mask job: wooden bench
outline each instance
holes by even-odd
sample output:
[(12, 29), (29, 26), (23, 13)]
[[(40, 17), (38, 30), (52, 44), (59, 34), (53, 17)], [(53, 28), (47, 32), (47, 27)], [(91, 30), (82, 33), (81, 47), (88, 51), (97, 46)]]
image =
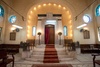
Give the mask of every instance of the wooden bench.
[(2, 44), (2, 47), (1, 45), (0, 49), (6, 50), (7, 52), (18, 53), (19, 51), (20, 45), (18, 44)]
[[(87, 44), (83, 45), (80, 45), (81, 51), (81, 53), (100, 53), (100, 49), (99, 45), (92, 45)], [(91, 48), (91, 46), (92, 46), (92, 47)]]
[(8, 64), (12, 62), (12, 67), (14, 67), (14, 58), (13, 54), (9, 54), (12, 55), (12, 58), (8, 58), (7, 53), (5, 50), (0, 50), (0, 67), (7, 67), (7, 63)]
[(100, 65), (100, 59), (98, 60), (96, 60), (96, 56), (100, 56), (100, 54), (96, 53), (91, 55), (94, 57), (93, 58), (93, 67), (96, 67), (96, 64)]
[(29, 48), (31, 49), (34, 48), (35, 44), (35, 39), (29, 39), (25, 41), (28, 43), (29, 43), (28, 49)]

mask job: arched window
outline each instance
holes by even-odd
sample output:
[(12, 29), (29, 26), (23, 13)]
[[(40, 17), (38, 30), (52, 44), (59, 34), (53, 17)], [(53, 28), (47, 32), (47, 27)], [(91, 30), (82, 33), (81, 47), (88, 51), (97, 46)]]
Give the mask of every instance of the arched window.
[(100, 6), (99, 4), (96, 8), (96, 12), (95, 10), (96, 13), (96, 16), (100, 16)]
[(64, 29), (64, 36), (67, 36), (68, 34), (67, 26), (64, 26), (63, 31)]
[(3, 18), (4, 14), (4, 10), (2, 6), (0, 4), (0, 16), (2, 16)]
[(32, 35), (35, 36), (36, 34), (36, 28), (37, 27), (33, 26), (32, 31)]

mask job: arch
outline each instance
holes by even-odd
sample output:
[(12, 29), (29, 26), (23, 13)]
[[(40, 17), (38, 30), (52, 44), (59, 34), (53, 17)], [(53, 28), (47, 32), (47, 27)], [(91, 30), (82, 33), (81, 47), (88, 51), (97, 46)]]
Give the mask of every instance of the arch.
[[(58, 25), (56, 25), (57, 23), (56, 23), (58, 20), (56, 20), (56, 18), (52, 18), (53, 17), (53, 15), (50, 15), (50, 18), (48, 18), (49, 16), (47, 15), (43, 17), (44, 19), (42, 21), (46, 21), (46, 18), (48, 18), (47, 20), (55, 20), (56, 22), (53, 25), (55, 25), (55, 28), (56, 28), (56, 26), (60, 27), (59, 26), (62, 26), (62, 24), (61, 23), (67, 22), (66, 25), (69, 24), (68, 29), (70, 29), (69, 31), (71, 35), (68, 36), (69, 38), (72, 38), (72, 32), (71, 31), (72, 31), (72, 24), (73, 24), (72, 21), (73, 21), (72, 12), (67, 8), (66, 7), (60, 4), (55, 4), (55, 3), (45, 3), (45, 4), (40, 4), (40, 5), (32, 6), (28, 12), (27, 14), (27, 24), (29, 26), (32, 27), (32, 25), (35, 25), (36, 26), (36, 24), (38, 24), (38, 20), (39, 20), (39, 24), (41, 22), (41, 18), (38, 18), (38, 20), (34, 19), (37, 18), (36, 16), (37, 16), (37, 14), (46, 14), (47, 12), (52, 14), (62, 14), (63, 19), (62, 18), (59, 18), (59, 22), (58, 23), (61, 24), (61, 25), (58, 26)], [(27, 27), (27, 38), (31, 38), (32, 37), (30, 32), (28, 32), (29, 30), (31, 30), (31, 28)], [(63, 29), (63, 27), (58, 29), (58, 31), (56, 31), (56, 35), (59, 31), (61, 31), (61, 29)], [(50, 24), (45, 22), (43, 23), (46, 25), (46, 24)], [(37, 29), (40, 31), (42, 28)], [(62, 22), (60, 20), (63, 20), (64, 22)], [(32, 22), (34, 22), (34, 24)], [(44, 9), (46, 9), (44, 10)], [(65, 17), (65, 16), (67, 16)], [(51, 24), (51, 22), (50, 23)], [(62, 31), (62, 32), (64, 32)], [(51, 10), (52, 9), (52, 10)], [(45, 10), (46, 10), (46, 11)], [(38, 27), (37, 27), (38, 28)], [(69, 28), (70, 27), (70, 28)], [(44, 32), (43, 32), (44, 33)]]
[[(62, 1), (62, 0), (58, 2), (56, 0), (50, 1), (52, 0), (41, 2), (43, 1), (39, 1), (37, 0), (33, 6), (33, 3), (30, 3), (30, 6), (29, 4), (25, 10), (25, 15), (27, 19), (27, 16), (31, 9), (32, 8), (38, 5), (49, 3), (53, 3), (63, 5), (61, 6), (65, 6), (65, 8), (66, 8), (72, 13), (70, 14), (74, 16), (75, 15), (76, 17), (76, 10), (73, 5), (69, 2), (68, 1), (66, 2), (67, 1)], [(70, 7), (70, 8), (69, 9), (69, 7)], [(74, 17), (73, 16), (73, 18), (74, 18)]]
[(96, 8), (95, 12), (96, 16), (100, 16), (100, 3)]
[(4, 14), (4, 10), (2, 6), (0, 4), (0, 16), (2, 16), (3, 18)]

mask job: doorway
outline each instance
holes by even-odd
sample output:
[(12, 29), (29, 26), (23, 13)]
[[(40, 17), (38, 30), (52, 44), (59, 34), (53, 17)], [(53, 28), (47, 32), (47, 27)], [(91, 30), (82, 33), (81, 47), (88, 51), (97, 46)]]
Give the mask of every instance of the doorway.
[(46, 25), (45, 26), (45, 44), (54, 44), (55, 42), (55, 26), (50, 24)]

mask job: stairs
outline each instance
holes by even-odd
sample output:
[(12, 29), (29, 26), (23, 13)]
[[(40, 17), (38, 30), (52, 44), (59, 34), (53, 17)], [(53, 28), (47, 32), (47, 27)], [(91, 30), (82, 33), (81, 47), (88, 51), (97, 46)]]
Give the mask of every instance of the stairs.
[[(15, 67), (32, 67), (33, 64), (42, 64), (47, 65), (45, 64), (52, 63), (48, 65), (59, 64), (59, 63), (62, 64), (72, 64), (73, 66), (74, 67), (88, 67), (86, 66), (90, 67), (94, 67), (93, 66), (92, 64), (93, 64), (91, 59), (92, 59), (91, 55), (88, 54), (84, 55), (86, 54), (82, 55), (84, 54), (78, 54), (76, 58), (75, 59), (71, 58), (70, 54), (71, 55), (74, 53), (66, 52), (65, 53), (65, 48), (61, 45), (57, 45), (53, 46), (55, 45), (49, 46), (50, 45), (47, 46), (43, 44), (44, 45), (38, 45), (32, 50), (27, 52), (26, 55), (30, 54), (29, 55), (28, 57), (23, 57), (22, 59), (22, 54), (19, 53), (15, 55)], [(11, 64), (10, 64), (6, 67), (11, 67)], [(96, 58), (99, 59), (99, 58), (100, 57)], [(45, 54), (45, 58), (44, 56)], [(58, 59), (59, 57), (59, 61)], [(42, 67), (44, 67), (43, 65)]]
[(46, 63), (59, 63), (57, 52), (54, 46), (55, 45), (46, 45), (45, 51), (44, 58), (43, 62)]

